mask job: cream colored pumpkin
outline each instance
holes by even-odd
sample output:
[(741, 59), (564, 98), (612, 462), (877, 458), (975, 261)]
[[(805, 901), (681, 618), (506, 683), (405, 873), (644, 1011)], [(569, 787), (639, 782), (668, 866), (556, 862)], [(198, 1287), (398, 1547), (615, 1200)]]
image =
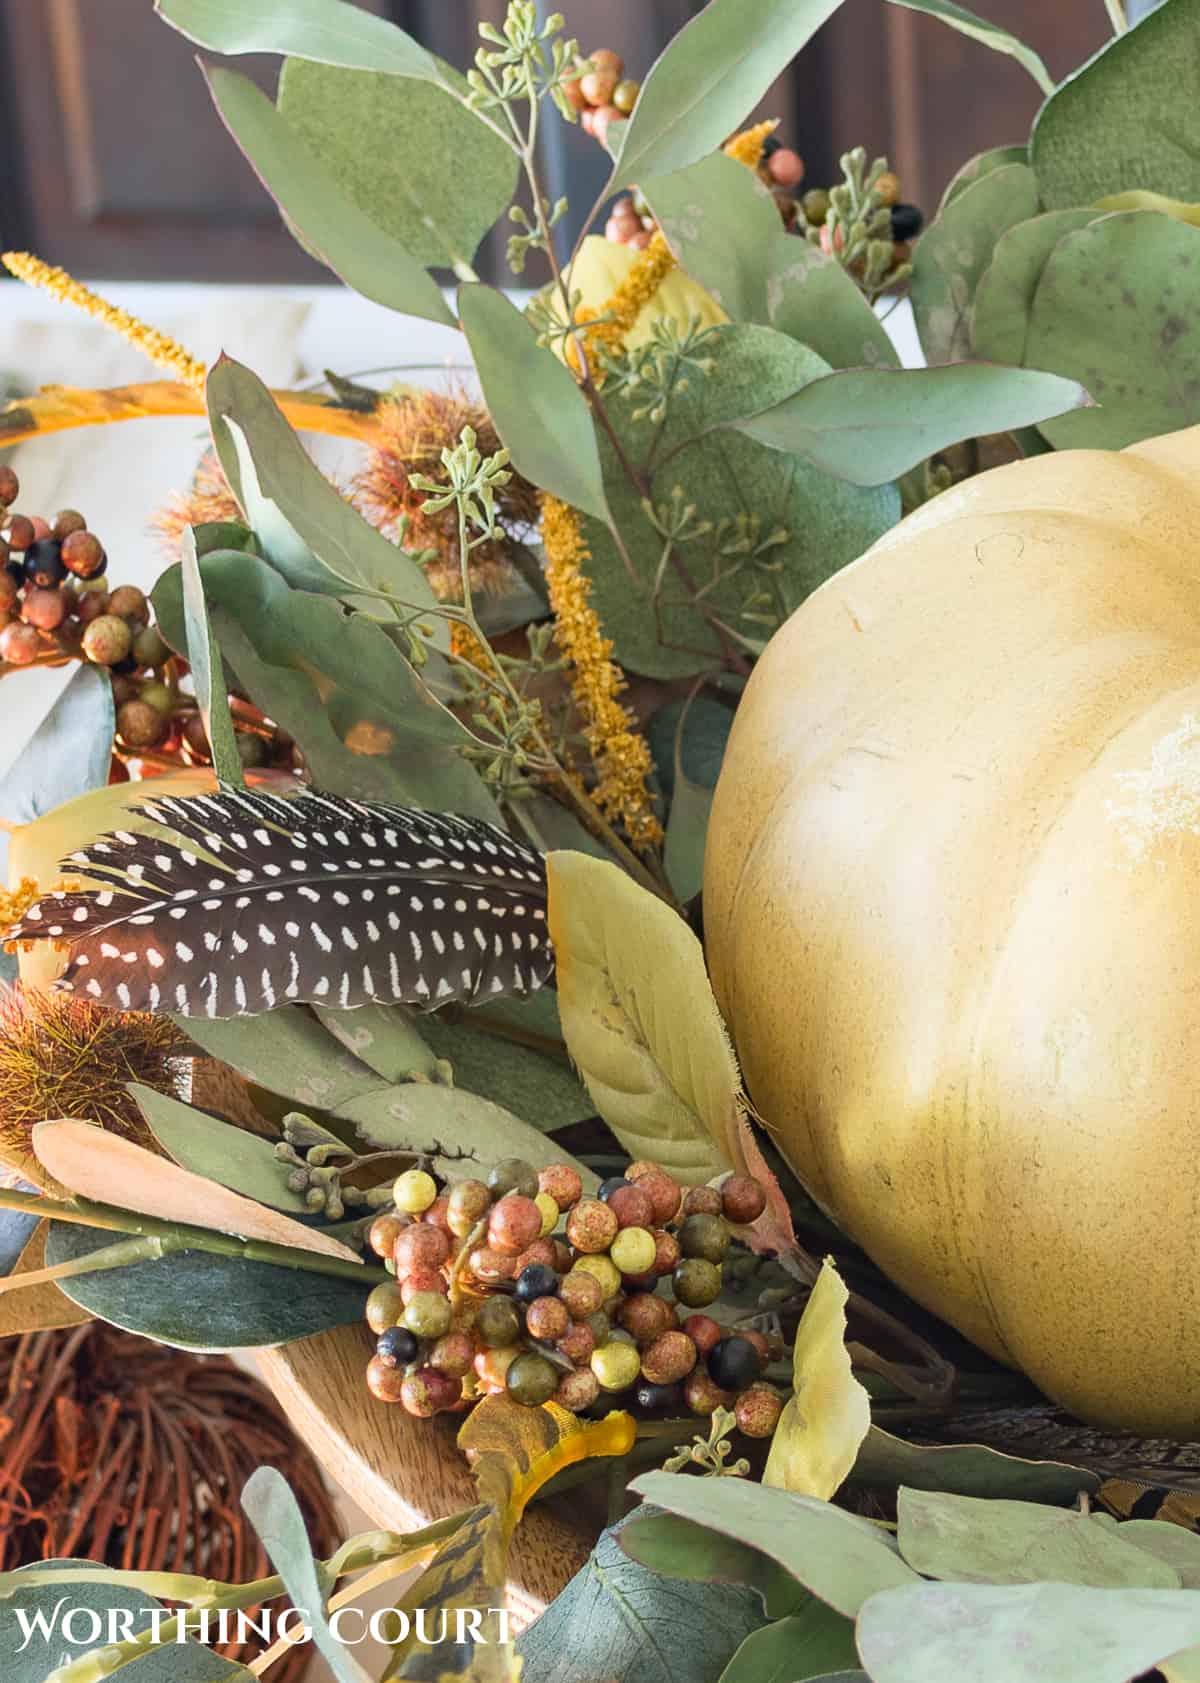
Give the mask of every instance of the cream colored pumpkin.
[(1138, 1431), (1200, 1436), (1200, 426), (1115, 453), (1068, 451), (1001, 467), (936, 498), (817, 591), (769, 643), (738, 712), (713, 807), (705, 874), (705, 926), (713, 980), (754, 1102), (810, 1191), (900, 1285), (1086, 1420)]

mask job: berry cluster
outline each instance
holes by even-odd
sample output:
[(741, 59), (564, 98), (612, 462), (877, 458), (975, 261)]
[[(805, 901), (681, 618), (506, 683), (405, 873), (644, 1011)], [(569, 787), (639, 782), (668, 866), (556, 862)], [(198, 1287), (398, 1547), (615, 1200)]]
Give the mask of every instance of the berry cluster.
[(609, 123), (615, 120), (624, 121), (632, 112), (640, 90), (639, 82), (624, 77), (624, 64), (620, 55), (610, 49), (600, 49), (590, 55), (583, 65), (579, 76), (564, 83), (563, 88), (569, 102), (580, 114), (581, 127), (604, 145), (606, 141)]
[[(760, 1377), (768, 1358), (779, 1353), (761, 1331), (749, 1327), (732, 1332), (706, 1313), (722, 1289), (722, 1267), (736, 1228), (754, 1222), (766, 1207), (762, 1187), (750, 1177), (729, 1176), (719, 1186), (684, 1189), (657, 1164), (638, 1161), (585, 1198), (578, 1171), (562, 1163), (538, 1171), (514, 1158), (496, 1165), (486, 1180), (458, 1181), (442, 1191), (424, 1169), (408, 1170), (395, 1183), (393, 1208), (375, 1217), (369, 1243), (396, 1278), (372, 1290), (365, 1315), (377, 1342), (366, 1376), (371, 1393), (420, 1417), (465, 1410), (481, 1396), (501, 1392), (530, 1407), (552, 1400), (575, 1413), (589, 1410), (606, 1396), (658, 1414), (711, 1415), (719, 1406), (733, 1409), (740, 1430), (753, 1438), (772, 1435), (783, 1401)], [(669, 1279), (674, 1299), (659, 1294)]]

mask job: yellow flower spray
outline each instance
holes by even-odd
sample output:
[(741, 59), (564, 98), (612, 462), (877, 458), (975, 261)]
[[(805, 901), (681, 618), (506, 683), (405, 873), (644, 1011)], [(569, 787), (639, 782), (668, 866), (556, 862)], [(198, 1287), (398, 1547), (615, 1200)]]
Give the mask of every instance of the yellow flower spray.
[(199, 390), (203, 389), (207, 373), (206, 364), (191, 355), (173, 338), (153, 328), (89, 290), (62, 269), (48, 264), (30, 253), (10, 251), (0, 255), (0, 259), (11, 274), (31, 286), (44, 289), (60, 300), (92, 316), (148, 356), (156, 365), (173, 374), (178, 380)]

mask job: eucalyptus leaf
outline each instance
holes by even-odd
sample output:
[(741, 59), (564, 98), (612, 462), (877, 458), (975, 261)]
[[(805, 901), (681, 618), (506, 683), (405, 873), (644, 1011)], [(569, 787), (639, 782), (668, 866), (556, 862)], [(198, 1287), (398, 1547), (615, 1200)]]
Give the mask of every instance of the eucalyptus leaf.
[(313, 59), (317, 62), (440, 81), (443, 69), (438, 60), (403, 30), (345, 0), (258, 0), (250, 7), (241, 0), (156, 0), (156, 13), (196, 44), (227, 55), (266, 52)]
[(1091, 1514), (1028, 1502), (978, 1498), (900, 1488), (898, 1500), (898, 1546), (907, 1563), (926, 1578), (998, 1584), (1052, 1581), (1105, 1588), (1180, 1589), (1180, 1576), (1172, 1566), (1122, 1538), (1123, 1527), (1101, 1523)]
[(229, 708), (219, 647), (211, 629), (197, 557), (194, 538), (190, 528), (185, 528), (180, 541), (180, 568), (187, 655), (200, 714), (212, 752), (214, 771), (222, 783), (237, 787), (243, 784), (243, 770)]
[(753, 171), (718, 151), (689, 167), (643, 181), (640, 188), (681, 268), (707, 291), (733, 321), (768, 323), (767, 271), (762, 257), (779, 232), (779, 212), (772, 197)]
[[(60, 1288), (77, 1304), (111, 1324), (178, 1348), (205, 1351), (281, 1345), (336, 1326), (362, 1322), (365, 1287), (352, 1280), (195, 1251), (64, 1279)], [(56, 1222), (47, 1241), (46, 1255), (49, 1266), (84, 1256), (123, 1237), (119, 1232)]]
[(841, 0), (760, 0), (750, 9), (743, 0), (712, 0), (674, 36), (646, 76), (631, 117), (620, 136), (620, 150), (610, 183), (614, 187), (682, 168), (713, 152), (734, 132), (784, 68), (839, 6)]
[[(560, 1146), (506, 1109), (472, 1092), (433, 1083), (408, 1083), (363, 1095), (339, 1107), (339, 1115), (353, 1125), (362, 1141), (374, 1149), (429, 1156), (437, 1173), (449, 1179), (482, 1178), (495, 1162), (510, 1155), (522, 1158), (536, 1169), (569, 1159)], [(580, 1168), (586, 1187), (593, 1187), (597, 1180), (588, 1170)]]
[(141, 1084), (131, 1083), (127, 1086), (156, 1140), (177, 1164), (272, 1208), (299, 1215), (308, 1212), (303, 1195), (287, 1189), (287, 1168), (277, 1159), (271, 1142)]
[[(479, 777), (456, 750), (466, 739), (459, 722), (430, 693), (384, 628), (366, 616), (349, 613), (331, 597), (289, 588), (271, 566), (250, 556), (216, 553), (200, 563), (210, 615), (228, 663), (249, 696), (299, 742), (315, 785), (332, 793), (495, 818), (495, 804)], [(166, 640), (174, 642), (179, 574), (172, 568), (158, 581), (152, 600)]]
[(853, 1622), (812, 1597), (802, 1609), (746, 1637), (720, 1677), (720, 1683), (802, 1683), (828, 1673), (830, 1667), (851, 1666), (857, 1658)]
[(375, 1071), (383, 1083), (390, 1085), (433, 1074), (438, 1056), (418, 1028), (414, 1014), (396, 1005), (368, 1005), (348, 1011), (317, 1005), (312, 1008), (320, 1023), (353, 1058)]
[(495, 288), (473, 284), (461, 286), (458, 297), (460, 314), (488, 410), (516, 468), (533, 483), (567, 503), (606, 522), (609, 518), (594, 428), (588, 404), (570, 371), (549, 349), (539, 346), (532, 327), (513, 303)]
[(1183, 1590), (1113, 1590), (1053, 1583), (1006, 1585), (926, 1583), (874, 1595), (863, 1608), (857, 1624), (858, 1653), (873, 1683), (960, 1683), (969, 1676), (973, 1683), (1126, 1683), (1165, 1659), (1200, 1642), (1200, 1592)]
[(1027, 144), (1003, 146), (988, 149), (968, 160), (953, 176), (944, 191), (938, 207), (938, 215), (959, 195), (983, 176), (1007, 165), (1018, 163), (1025, 164), (1029, 162)]
[(686, 903), (702, 890), (706, 835), (715, 790), (690, 780), (677, 769), (674, 793), (666, 825), (664, 864), (673, 890), (680, 901)]
[(1033, 368), (1012, 368), (968, 361), (921, 369), (842, 370), (817, 380), (772, 408), (732, 423), (742, 433), (859, 486), (881, 485), (899, 478), (933, 453), (964, 439), (1044, 423), (1086, 404), (1088, 391), (1076, 380)]
[(1013, 57), (1029, 74), (1044, 94), (1052, 94), (1055, 84), (1044, 62), (1034, 49), (1006, 30), (948, 0), (890, 0), (893, 4), (937, 18), (959, 32), (1001, 53)]
[(877, 315), (841, 264), (805, 239), (774, 230), (768, 250), (767, 319), (771, 326), (810, 347), (833, 368), (900, 367), (899, 355)]
[(1030, 140), (1030, 154), (1046, 209), (1087, 205), (1105, 196), (1133, 189), (1145, 189), (1190, 203), (1200, 200), (1200, 152), (1195, 139), (1195, 113), (1200, 102), (1200, 64), (1194, 49), (1200, 22), (1200, 0), (1168, 0), (1131, 29), (1114, 37), (1057, 89), (1038, 114)]
[(878, 1592), (921, 1582), (901, 1558), (885, 1529), (824, 1501), (733, 1478), (705, 1479), (656, 1471), (636, 1478), (630, 1488), (658, 1507), (733, 1538), (778, 1563), (817, 1598), (849, 1619), (857, 1616), (864, 1603)]
[(386, 1085), (381, 1075), (338, 1043), (317, 1018), (303, 1007), (289, 1006), (255, 1017), (237, 1016), (218, 1020), (201, 1017), (178, 1019), (185, 1032), (210, 1056), (227, 1065), (248, 1080), (303, 1107), (333, 1111)]
[[(353, 71), (289, 57), (282, 69), (277, 98), (279, 112), (328, 172), (339, 191), (422, 265), (445, 265), (469, 280), (471, 260), (481, 240), (510, 204), (517, 184), (518, 160), (511, 146), (447, 87), (379, 72)], [(471, 166), (447, 180), (446, 159), (468, 159)], [(442, 77), (449, 82), (454, 74), (446, 67)], [(364, 134), (371, 135), (371, 146), (363, 146)]]
[(947, 202), (915, 246), (910, 298), (922, 349), (930, 365), (960, 361), (970, 354), (970, 320), (975, 290), (991, 259), (994, 247), (1006, 229), (1035, 215), (1038, 209), (1038, 181), (1026, 163), (1011, 163), (988, 171)]
[(620, 1531), (620, 1545), (631, 1558), (662, 1576), (697, 1582), (736, 1584), (756, 1591), (762, 1600), (768, 1619), (782, 1619), (806, 1603), (810, 1594), (786, 1570), (765, 1555), (735, 1539), (674, 1514), (649, 1511), (648, 1503), (631, 1514)]
[(252, 1475), (241, 1492), (241, 1504), (289, 1594), (294, 1607), (302, 1612), (316, 1648), (329, 1666), (338, 1683), (372, 1683), (365, 1670), (333, 1633), (324, 1607), (331, 1587), (314, 1559), (303, 1515), (296, 1499), (282, 1474), (271, 1466), (260, 1466)]
[(899, 1486), (981, 1497), (1001, 1497), (1033, 1502), (1071, 1504), (1083, 1493), (1094, 1493), (1102, 1482), (1096, 1473), (1057, 1462), (1024, 1460), (979, 1444), (911, 1444), (872, 1425), (859, 1451), (851, 1476), (852, 1482), (892, 1489)]
[(224, 124), (304, 244), (356, 292), (379, 305), (448, 326), (456, 323), (436, 282), (398, 239), (386, 232), (350, 199), (304, 140), (249, 77), (214, 66), (206, 71), (214, 102)]
[(724, 1584), (690, 1585), (652, 1573), (622, 1552), (619, 1527), (603, 1533), (586, 1564), (520, 1639), (516, 1649), (523, 1660), (522, 1683), (715, 1683), (745, 1636), (764, 1623), (757, 1598), (748, 1590)]
[(39, 1217), (35, 1214), (3, 1208), (0, 1212), (0, 1277), (10, 1275), (39, 1224)]
[(669, 800), (674, 797), (676, 776), (679, 771), (691, 782), (708, 789), (715, 788), (733, 723), (735, 709), (703, 692), (688, 698), (676, 699), (659, 708), (646, 723), (645, 732), (665, 795)]
[(566, 1056), (555, 1057), (474, 1026), (477, 1013), (471, 1009), (452, 1022), (434, 1015), (422, 1019), (421, 1030), (437, 1057), (447, 1060), (453, 1068), (455, 1086), (506, 1106), (538, 1130), (549, 1132), (594, 1116), (595, 1104), (572, 1070)]
[(64, 803), (107, 784), (114, 729), (114, 706), (111, 678), (106, 670), (83, 662), (77, 666), (54, 703), (0, 781), (0, 812), (9, 824), (29, 824)]
[[(251, 370), (229, 358), (222, 358), (209, 374), (207, 390), (209, 420), (222, 467), (248, 519), (264, 543), (266, 558), (290, 583), (306, 590), (387, 592), (414, 608), (437, 608), (437, 599), (423, 570), (415, 560), (377, 531), (333, 486), (311, 460), (266, 387)], [(314, 572), (309, 563), (301, 569), (282, 545), (272, 544), (272, 531), (282, 518), (308, 554), (318, 557), (325, 573)], [(228, 423), (240, 427), (255, 474), (255, 484), (246, 484)], [(448, 646), (448, 633), (443, 630), (439, 646)]]
[(1135, 441), (1192, 425), (1200, 416), (1200, 325), (1194, 307), (1196, 265), (1200, 262), (1200, 229), (1150, 210), (1106, 215), (1058, 241), (1044, 266), (1030, 311), (1025, 356), (1031, 364), (1077, 378), (1085, 374), (1097, 406), (1044, 423), (1040, 429), (1056, 450), (1077, 447), (1117, 449)]
[(1167, 1564), (1179, 1575), (1183, 1589), (1200, 1590), (1200, 1536), (1181, 1525), (1164, 1521), (1133, 1519), (1120, 1524), (1116, 1533), (1124, 1543), (1133, 1545)]
[(1099, 213), (1088, 208), (1044, 213), (1012, 227), (998, 240), (991, 262), (980, 281), (975, 296), (971, 330), (973, 355), (985, 360), (1019, 366), (1027, 363), (1027, 340), (1030, 312), (1045, 265), (1059, 240), (1094, 221)]

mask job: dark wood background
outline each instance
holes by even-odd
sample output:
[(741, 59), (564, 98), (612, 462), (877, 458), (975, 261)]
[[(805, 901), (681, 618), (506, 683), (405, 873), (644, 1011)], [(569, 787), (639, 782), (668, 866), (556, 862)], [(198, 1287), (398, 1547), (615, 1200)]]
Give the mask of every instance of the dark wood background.
[[(330, 275), (296, 247), (213, 111), (190, 45), (154, 17), (151, 0), (0, 0), (0, 239), (89, 277), (272, 282), (325, 281)], [(1022, 140), (1041, 97), (1022, 67), (930, 19), (877, 0), (847, 0), (761, 107), (783, 118), (783, 133), (806, 157), (810, 185), (835, 179), (837, 155), (857, 143), (889, 156), (905, 183), (905, 196), (931, 210), (958, 164), (985, 147)], [(1102, 0), (978, 0), (981, 10), (1041, 50), (1053, 75), (1062, 76), (1101, 44), (1109, 31)], [(626, 56), (631, 74), (643, 72), (665, 40), (697, 9), (690, 0), (568, 0), (563, 7), (584, 49), (610, 44)], [(371, 10), (392, 16), (433, 48), (460, 65), (468, 63), (477, 19), (502, 14), (502, 0), (357, 0)], [(549, 160), (552, 189), (586, 205), (602, 182), (600, 149), (578, 130), (566, 130)], [(268, 88), (276, 72), (275, 60), (240, 60)], [(450, 188), (460, 160), (448, 159)]]

